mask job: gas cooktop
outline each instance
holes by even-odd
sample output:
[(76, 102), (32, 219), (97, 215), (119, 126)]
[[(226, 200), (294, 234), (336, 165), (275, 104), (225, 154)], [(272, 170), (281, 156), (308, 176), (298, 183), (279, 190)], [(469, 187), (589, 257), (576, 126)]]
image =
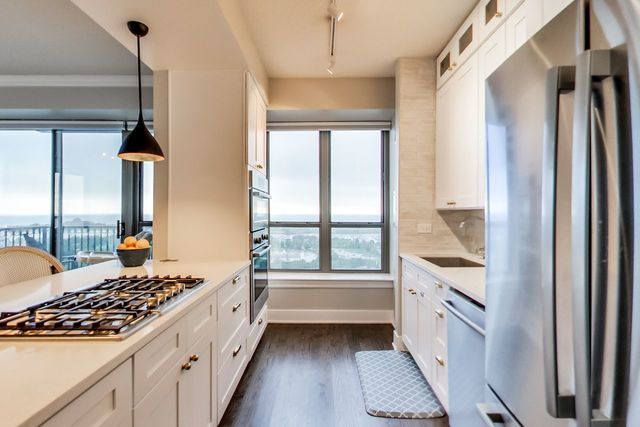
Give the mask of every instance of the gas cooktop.
[(65, 293), (42, 303), (31, 306), (21, 311), (0, 313), (0, 339), (39, 338), (57, 338), (78, 339), (95, 338), (120, 340), (125, 338), (145, 323), (178, 303), (197, 287), (206, 281), (201, 278), (170, 276), (159, 277), (137, 276), (130, 277), (122, 276), (115, 279), (107, 279), (96, 285), (82, 290)]

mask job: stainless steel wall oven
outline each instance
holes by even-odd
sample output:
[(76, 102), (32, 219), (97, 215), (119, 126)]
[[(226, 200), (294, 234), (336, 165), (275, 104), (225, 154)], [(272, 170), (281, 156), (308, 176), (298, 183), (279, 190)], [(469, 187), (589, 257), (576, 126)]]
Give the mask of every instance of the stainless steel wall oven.
[(269, 204), (270, 198), (268, 180), (263, 175), (252, 171), (250, 174), (250, 185), (249, 189), (250, 205), (250, 228), (251, 266), (250, 295), (251, 301), (250, 320), (252, 324), (254, 320), (264, 306), (268, 298), (268, 276), (270, 247), (269, 236)]

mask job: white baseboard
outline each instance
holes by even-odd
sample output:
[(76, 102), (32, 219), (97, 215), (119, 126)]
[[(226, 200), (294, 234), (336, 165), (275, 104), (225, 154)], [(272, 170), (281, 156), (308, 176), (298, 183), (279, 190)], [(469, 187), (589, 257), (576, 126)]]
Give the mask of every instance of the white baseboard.
[(408, 350), (403, 341), (401, 336), (397, 333), (397, 330), (393, 330), (393, 340), (392, 345), (395, 351), (406, 351)]
[(302, 310), (280, 309), (269, 309), (268, 312), (269, 323), (339, 323), (382, 324), (389, 324), (393, 323), (393, 310)]

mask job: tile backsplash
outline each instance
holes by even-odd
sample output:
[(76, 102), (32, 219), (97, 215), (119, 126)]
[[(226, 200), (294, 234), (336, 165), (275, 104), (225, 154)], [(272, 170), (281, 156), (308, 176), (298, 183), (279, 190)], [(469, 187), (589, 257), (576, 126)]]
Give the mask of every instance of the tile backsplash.
[(484, 210), (480, 209), (474, 210), (463, 210), (437, 211), (456, 237), (468, 252), (473, 253), (477, 253), (478, 249), (485, 247), (485, 229)]

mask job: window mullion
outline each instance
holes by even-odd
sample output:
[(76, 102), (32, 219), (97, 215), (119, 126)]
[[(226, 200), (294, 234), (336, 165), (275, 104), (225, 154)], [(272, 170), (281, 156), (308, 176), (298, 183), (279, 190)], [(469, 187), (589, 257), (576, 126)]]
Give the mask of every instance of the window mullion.
[(62, 217), (63, 167), (62, 132), (58, 130), (52, 130), (52, 192), (51, 196), (52, 200), (51, 213), (50, 244), (50, 250), (51, 254), (57, 257), (62, 261), (62, 252), (63, 234)]
[(330, 242), (331, 234), (330, 223), (331, 219), (330, 206), (330, 131), (321, 131), (320, 136), (320, 224), (320, 270), (325, 272), (331, 271), (331, 246)]

